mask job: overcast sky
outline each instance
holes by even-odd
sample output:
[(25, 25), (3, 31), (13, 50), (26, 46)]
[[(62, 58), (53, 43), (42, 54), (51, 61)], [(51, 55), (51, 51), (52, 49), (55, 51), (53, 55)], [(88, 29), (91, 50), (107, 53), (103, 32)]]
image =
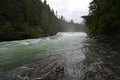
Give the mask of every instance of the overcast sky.
[(89, 4), (91, 1), (92, 0), (47, 0), (47, 4), (49, 4), (51, 8), (53, 8), (55, 12), (57, 10), (59, 15), (63, 15), (66, 19), (66, 20), (70, 21), (72, 19), (75, 21), (73, 22), (80, 23), (82, 20), (81, 16), (86, 15), (88, 14), (88, 10)]

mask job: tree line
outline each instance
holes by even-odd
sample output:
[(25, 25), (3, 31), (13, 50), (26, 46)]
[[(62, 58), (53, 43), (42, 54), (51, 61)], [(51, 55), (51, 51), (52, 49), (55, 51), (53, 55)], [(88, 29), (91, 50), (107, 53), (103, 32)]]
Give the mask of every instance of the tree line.
[[(64, 29), (64, 25), (68, 25), (71, 24), (71, 22), (66, 22), (66, 21), (62, 15), (59, 19), (55, 14), (54, 9), (53, 11), (47, 3), (46, 0), (42, 2), (41, 0), (0, 0), (0, 41), (9, 40), (27, 39), (30, 38), (37, 38), (45, 36), (54, 35), (58, 32), (66, 31)], [(75, 27), (76, 24), (74, 23), (72, 23)], [(77, 24), (77, 25), (81, 27), (81, 25)]]
[(118, 0), (93, 0), (90, 4), (89, 11), (89, 15), (85, 16), (82, 17), (85, 19), (87, 27), (88, 27), (88, 30), (89, 34), (95, 35), (98, 36), (107, 36), (111, 37), (120, 38), (120, 1)]

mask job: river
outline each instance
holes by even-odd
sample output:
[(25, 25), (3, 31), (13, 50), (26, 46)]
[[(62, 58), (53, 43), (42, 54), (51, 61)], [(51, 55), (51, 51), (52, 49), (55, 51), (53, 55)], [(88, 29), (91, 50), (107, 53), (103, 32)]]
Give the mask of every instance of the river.
[(82, 32), (60, 32), (55, 35), (56, 36), (45, 37), (37, 39), (32, 39), (16, 41), (0, 42), (0, 80), (120, 80), (120, 61), (119, 46), (118, 44), (118, 48), (114, 49), (112, 46), (108, 45), (109, 43), (108, 44), (109, 41), (102, 42), (88, 37), (86, 33)]

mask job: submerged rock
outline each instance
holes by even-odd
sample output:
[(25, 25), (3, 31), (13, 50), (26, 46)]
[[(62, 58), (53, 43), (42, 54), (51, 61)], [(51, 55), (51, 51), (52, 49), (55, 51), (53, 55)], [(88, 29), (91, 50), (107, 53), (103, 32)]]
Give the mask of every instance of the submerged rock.
[(63, 63), (61, 57), (62, 56), (56, 55), (52, 56), (50, 56), (46, 58), (31, 64), (30, 65), (26, 67), (22, 67), (21, 69), (25, 69), (17, 74), (14, 74), (14, 77), (13, 75), (11, 80), (62, 80), (63, 77), (62, 77), (64, 73), (64, 66), (62, 65)]

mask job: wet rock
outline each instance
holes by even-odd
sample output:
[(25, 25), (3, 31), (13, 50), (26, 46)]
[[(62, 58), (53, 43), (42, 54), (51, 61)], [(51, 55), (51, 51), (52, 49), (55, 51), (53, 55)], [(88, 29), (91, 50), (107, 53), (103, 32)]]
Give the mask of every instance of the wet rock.
[(62, 78), (64, 71), (64, 67), (61, 59), (60, 56), (55, 56), (57, 55), (53, 56), (50, 56), (47, 58), (34, 63), (29, 65), (29, 66), (24, 67), (20, 68), (20, 69), (24, 70), (16, 74), (14, 74), (14, 76), (12, 80), (14, 79), (15, 80), (62, 80), (63, 76)]

